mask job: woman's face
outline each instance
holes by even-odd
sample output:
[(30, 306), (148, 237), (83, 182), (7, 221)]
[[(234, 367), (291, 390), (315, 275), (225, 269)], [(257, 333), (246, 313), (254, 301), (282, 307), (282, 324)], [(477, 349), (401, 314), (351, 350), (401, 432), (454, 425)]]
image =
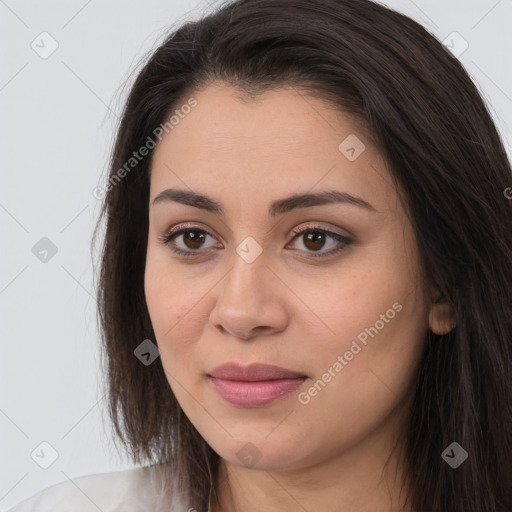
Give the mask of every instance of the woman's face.
[[(151, 178), (145, 290), (149, 312), (167, 379), (184, 412), (211, 447), (228, 463), (263, 469), (301, 468), (330, 459), (370, 440), (382, 446), (397, 429), (397, 413), (410, 395), (429, 321), (430, 303), (423, 280), (414, 234), (382, 157), (353, 118), (308, 95), (287, 88), (265, 93), (256, 100), (241, 100), (234, 89), (217, 83), (193, 95), (198, 104), (166, 133), (155, 149)], [(295, 372), (295, 376), (255, 372), (252, 384), (243, 376), (221, 375), (218, 380), (211, 377), (219, 365), (232, 362), (244, 367), (253, 363), (273, 365)], [(184, 228), (183, 232), (164, 244), (166, 233)], [(187, 201), (185, 194), (207, 195), (208, 199)], [(189, 255), (176, 254), (173, 249), (188, 251)], [(288, 198), (313, 195), (297, 200)]]

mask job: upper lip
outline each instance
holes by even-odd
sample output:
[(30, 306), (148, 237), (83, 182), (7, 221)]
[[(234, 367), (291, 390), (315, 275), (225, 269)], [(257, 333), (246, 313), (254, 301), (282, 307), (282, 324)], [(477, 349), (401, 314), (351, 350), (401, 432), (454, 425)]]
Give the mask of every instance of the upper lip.
[(241, 365), (237, 363), (226, 363), (216, 367), (209, 375), (216, 378), (241, 381), (260, 381), (280, 379), (301, 378), (305, 378), (305, 375), (297, 372), (273, 365), (258, 363), (254, 363), (247, 365)]

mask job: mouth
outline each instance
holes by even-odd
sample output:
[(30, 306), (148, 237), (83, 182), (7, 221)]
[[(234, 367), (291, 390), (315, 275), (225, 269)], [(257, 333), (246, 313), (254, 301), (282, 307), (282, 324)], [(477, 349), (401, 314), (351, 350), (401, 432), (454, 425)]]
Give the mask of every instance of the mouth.
[(239, 407), (262, 407), (270, 404), (290, 393), (299, 387), (308, 377), (303, 374), (273, 365), (254, 363), (248, 366), (243, 366), (236, 363), (227, 363), (216, 368), (207, 375), (214, 388), (223, 399), (232, 405)]

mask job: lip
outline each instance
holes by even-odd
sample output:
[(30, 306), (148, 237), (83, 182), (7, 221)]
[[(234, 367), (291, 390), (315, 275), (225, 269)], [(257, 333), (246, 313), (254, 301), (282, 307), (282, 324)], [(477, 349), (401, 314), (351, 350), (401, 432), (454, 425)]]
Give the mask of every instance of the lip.
[(223, 399), (233, 405), (240, 407), (261, 407), (271, 403), (293, 391), (303, 383), (307, 376), (303, 374), (273, 365), (255, 363), (245, 366), (235, 363), (226, 363), (215, 368), (208, 376), (215, 389)]
[(232, 362), (228, 362), (217, 367), (207, 375), (215, 378), (238, 381), (245, 381), (249, 382), (262, 381), (281, 379), (287, 379), (303, 378), (308, 377), (301, 373), (297, 372), (273, 365), (258, 363), (254, 363), (247, 365), (243, 365)]

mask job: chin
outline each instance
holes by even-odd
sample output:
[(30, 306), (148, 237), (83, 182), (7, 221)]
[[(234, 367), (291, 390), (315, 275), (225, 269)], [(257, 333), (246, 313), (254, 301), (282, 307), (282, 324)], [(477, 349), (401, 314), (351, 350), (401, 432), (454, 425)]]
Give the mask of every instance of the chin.
[(297, 443), (283, 431), (282, 435), (272, 438), (273, 434), (268, 435), (268, 433), (252, 436), (246, 433), (244, 437), (240, 436), (229, 440), (221, 445), (215, 444), (210, 444), (219, 456), (231, 464), (248, 468), (253, 468), (259, 470), (274, 471), (295, 468), (300, 466), (306, 455), (297, 451)]

